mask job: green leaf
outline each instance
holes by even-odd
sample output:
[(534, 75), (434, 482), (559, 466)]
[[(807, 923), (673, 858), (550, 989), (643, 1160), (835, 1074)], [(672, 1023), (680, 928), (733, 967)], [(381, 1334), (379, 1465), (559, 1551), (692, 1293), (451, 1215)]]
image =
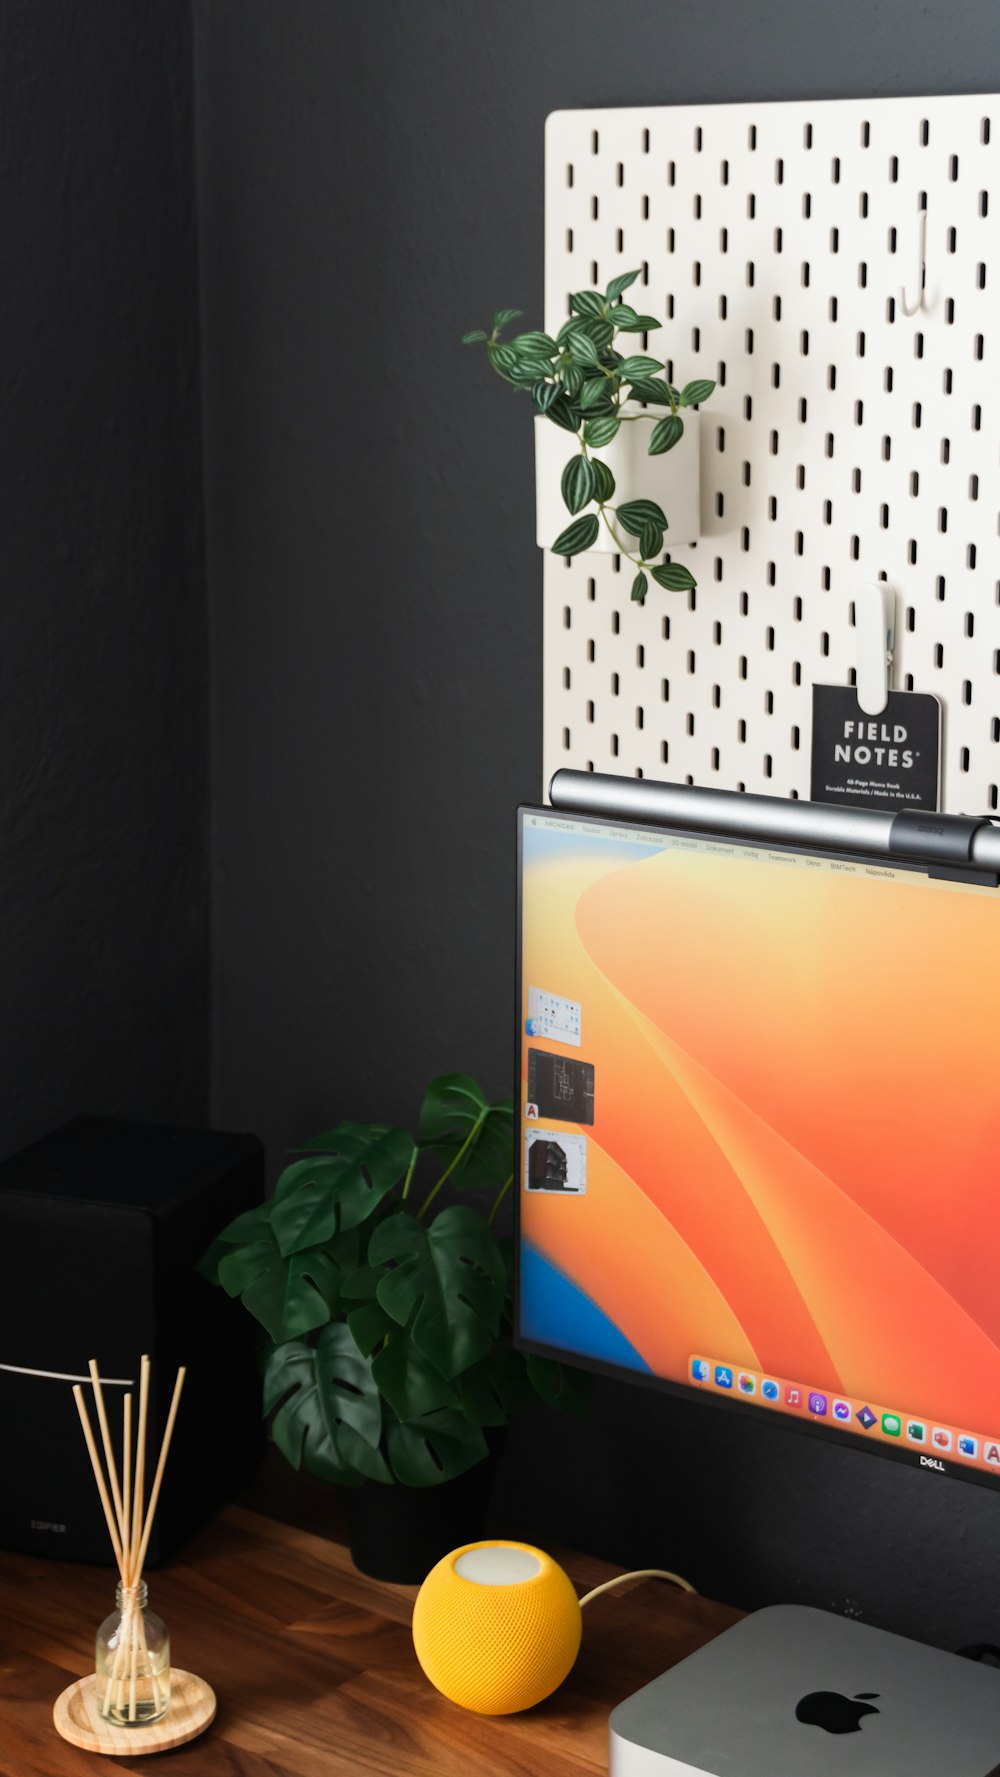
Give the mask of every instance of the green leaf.
[(532, 395), (534, 403), (539, 412), (544, 414), (550, 410), (554, 402), (559, 398), (561, 391), (559, 385), (553, 381), (538, 380), (533, 384)]
[(693, 588), (698, 584), (687, 568), (675, 563), (669, 563), (651, 569), (652, 576), (658, 584), (668, 590), (687, 590)]
[(575, 293), (571, 297), (571, 307), (576, 314), (594, 317), (603, 317), (607, 306), (607, 300), (598, 291), (586, 290)]
[(371, 1369), (373, 1380), (400, 1420), (407, 1421), (446, 1406), (454, 1407), (459, 1404), (455, 1389), (417, 1348), (408, 1329), (394, 1326), (381, 1350), (372, 1360)]
[(348, 1311), (346, 1321), (356, 1344), (364, 1356), (368, 1357), (390, 1332), (396, 1330), (395, 1324), (375, 1299)]
[(644, 525), (650, 522), (657, 524), (661, 529), (667, 529), (667, 519), (662, 509), (656, 502), (645, 499), (638, 499), (620, 504), (617, 508), (618, 519), (632, 535), (640, 536)]
[(579, 415), (565, 395), (560, 394), (552, 403), (546, 412), (546, 417), (564, 429), (574, 434), (578, 432), (580, 424)]
[(595, 514), (588, 513), (578, 519), (559, 535), (551, 547), (551, 552), (561, 556), (571, 557), (589, 549), (596, 539), (599, 531), (599, 520)]
[(497, 1336), (506, 1283), (506, 1273), (496, 1239), (484, 1217), (467, 1205), (454, 1203), (439, 1213), (428, 1227), (407, 1213), (389, 1217), (374, 1230), (367, 1250), (370, 1264), (387, 1268), (378, 1286), (377, 1300), (400, 1327), (411, 1326), (414, 1345), (449, 1380), (485, 1356)]
[(580, 394), (584, 386), (585, 372), (581, 367), (567, 361), (561, 364), (557, 372), (568, 395), (574, 397)]
[(643, 525), (640, 535), (640, 552), (643, 559), (647, 561), (661, 552), (663, 545), (663, 529), (652, 520)]
[(616, 331), (623, 332), (646, 332), (658, 329), (662, 325), (655, 317), (639, 314), (629, 306), (623, 304), (611, 310)]
[(614, 301), (639, 278), (640, 272), (636, 270), (628, 273), (621, 274), (610, 281), (606, 290), (606, 296), (609, 301)]
[[(284, 1240), (291, 1239), (290, 1226), (295, 1217), (289, 1210), (287, 1225), (279, 1205), (302, 1187), (304, 1181), (315, 1174), (317, 1181), (317, 1219), (321, 1196), (327, 1192), (334, 1205), (336, 1231), (342, 1233), (363, 1223), (386, 1195), (404, 1177), (413, 1155), (413, 1139), (405, 1130), (346, 1121), (303, 1145), (306, 1155), (327, 1157), (328, 1165), (321, 1175), (314, 1161), (302, 1161), (284, 1171), (276, 1184), (273, 1218), (280, 1225)], [(294, 1214), (302, 1213), (299, 1205)]]
[(198, 1260), (195, 1267), (196, 1271), (211, 1284), (219, 1285), (219, 1262), (232, 1251), (229, 1244), (220, 1237), (216, 1237)]
[(612, 407), (608, 379), (602, 376), (596, 376), (585, 381), (579, 393), (579, 404), (582, 410), (588, 411), (600, 407)]
[[(342, 1289), (342, 1297), (345, 1302), (368, 1302), (375, 1299), (378, 1285), (382, 1275), (381, 1269), (366, 1263), (356, 1264), (349, 1274), (345, 1277)], [(400, 1208), (396, 1213), (406, 1213)]]
[[(665, 405), (672, 405), (670, 389), (664, 379), (642, 379), (631, 382), (631, 399), (649, 403)], [(673, 394), (675, 403), (680, 397), (674, 389)]]
[(581, 330), (575, 330), (570, 336), (566, 344), (571, 357), (576, 364), (582, 366), (599, 364), (599, 353), (598, 346), (590, 336)]
[(231, 1251), (218, 1264), (219, 1281), (230, 1297), (240, 1296), (245, 1307), (263, 1326), (276, 1343), (295, 1338), (326, 1324), (340, 1308), (343, 1274), (335, 1259), (321, 1250), (282, 1256), (269, 1229), (266, 1236)]
[(393, 1478), (379, 1447), (382, 1430), (382, 1406), (369, 1362), (359, 1351), (347, 1326), (339, 1322), (323, 1329), (314, 1348), (297, 1339), (277, 1345), (268, 1355), (264, 1373), (264, 1415), (274, 1412), (271, 1435), (283, 1454), (296, 1470), (304, 1464), (309, 1471), (337, 1484), (356, 1485), (366, 1478), (386, 1482)]
[(328, 1242), (338, 1229), (338, 1204), (336, 1188), (340, 1169), (338, 1159), (328, 1155), (316, 1155), (287, 1167), (280, 1177), (272, 1207), (271, 1225), (279, 1251), (285, 1256)]
[(520, 309), (509, 308), (497, 311), (493, 318), (493, 326), (494, 332), (498, 332), (515, 319), (519, 318), (524, 313)]
[(578, 512), (592, 500), (595, 487), (595, 477), (593, 465), (590, 460), (582, 455), (576, 455), (570, 459), (565, 468), (561, 480), (561, 491), (564, 502), (570, 512), (574, 514)]
[(486, 341), (488, 337), (487, 333), (483, 329), (478, 329), (466, 333), (462, 337), (462, 344), (476, 343)]
[(547, 376), (552, 368), (548, 360), (543, 358), (523, 359), (519, 358), (509, 374), (518, 382), (529, 384)]
[(216, 1237), (197, 1263), (196, 1270), (211, 1283), (219, 1285), (219, 1264), (234, 1247), (251, 1243), (260, 1238), (268, 1239), (271, 1219), (271, 1202), (265, 1202), (237, 1216)]
[(539, 331), (521, 333), (509, 343), (521, 356), (532, 357), (551, 358), (557, 350), (556, 342), (546, 333)]
[(511, 345), (498, 344), (489, 346), (488, 353), (491, 364), (498, 370), (510, 373), (517, 369), (519, 362), (518, 354)]
[(217, 1238), (228, 1247), (242, 1245), (266, 1232), (270, 1225), (272, 1206), (271, 1201), (265, 1201), (246, 1211), (242, 1212), (226, 1225)]
[(648, 588), (648, 582), (646, 574), (640, 570), (634, 578), (631, 589), (631, 599), (643, 604)]
[(679, 401), (681, 406), (688, 407), (700, 404), (708, 400), (717, 385), (713, 380), (701, 379), (687, 383), (680, 394)]
[(642, 355), (638, 355), (625, 358), (619, 369), (619, 373), (623, 379), (632, 382), (653, 377), (662, 367), (659, 361), (651, 357)]
[(530, 1406), (537, 1395), (529, 1380), (524, 1356), (505, 1341), (497, 1344), (488, 1356), (457, 1379), (456, 1386), (460, 1404), (467, 1421), (477, 1426), (499, 1426), (507, 1424), (512, 1414)]
[(584, 438), (588, 445), (599, 448), (608, 444), (618, 433), (621, 423), (616, 413), (611, 415), (598, 415), (586, 422), (584, 426)]
[(648, 451), (649, 456), (663, 454), (674, 448), (683, 434), (685, 422), (678, 416), (671, 414), (658, 421), (653, 428), (649, 438)]
[(511, 1172), (513, 1149), (513, 1105), (509, 1098), (489, 1104), (477, 1083), (465, 1074), (438, 1076), (428, 1087), (421, 1109), (418, 1127), (418, 1138), (421, 1148), (432, 1151), (440, 1159), (451, 1160), (464, 1146), (466, 1150), (448, 1181), (458, 1188), (498, 1188)]
[(527, 1354), (526, 1361), (528, 1376), (538, 1395), (549, 1404), (576, 1416), (582, 1416), (588, 1408), (593, 1390), (593, 1376), (583, 1370), (532, 1354)]
[(611, 499), (615, 492), (615, 482), (613, 474), (604, 461), (596, 457), (593, 461), (595, 477), (595, 497), (600, 503), (605, 503)]
[(420, 1487), (435, 1485), (463, 1473), (489, 1453), (483, 1430), (467, 1423), (459, 1409), (443, 1408), (408, 1423), (400, 1423), (387, 1414), (386, 1439), (388, 1455), (396, 1479), (407, 1486)]
[(580, 335), (590, 338), (602, 353), (610, 346), (614, 335), (614, 329), (610, 321), (603, 318), (587, 316), (574, 321), (574, 332), (571, 338)]

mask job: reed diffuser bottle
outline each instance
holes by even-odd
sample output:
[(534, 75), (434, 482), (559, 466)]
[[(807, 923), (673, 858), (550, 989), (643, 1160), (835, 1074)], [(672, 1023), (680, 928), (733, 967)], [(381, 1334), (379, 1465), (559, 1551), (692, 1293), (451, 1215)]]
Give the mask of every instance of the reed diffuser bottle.
[(163, 1720), (170, 1706), (170, 1649), (168, 1633), (161, 1619), (149, 1610), (143, 1569), (186, 1370), (178, 1370), (152, 1486), (146, 1498), (146, 1444), (150, 1381), (150, 1357), (141, 1356), (137, 1436), (132, 1444), (132, 1394), (123, 1397), (122, 1467), (119, 1475), (96, 1359), (89, 1366), (107, 1472), (106, 1479), (79, 1383), (72, 1388), (120, 1577), (114, 1613), (101, 1625), (96, 1638), (96, 1681), (101, 1717), (115, 1727), (148, 1727)]
[(116, 1593), (116, 1609), (97, 1630), (95, 1662), (104, 1717), (116, 1726), (148, 1726), (165, 1718), (170, 1701), (170, 1652), (168, 1631), (161, 1618), (149, 1609), (146, 1581), (137, 1584), (126, 1588), (119, 1582)]

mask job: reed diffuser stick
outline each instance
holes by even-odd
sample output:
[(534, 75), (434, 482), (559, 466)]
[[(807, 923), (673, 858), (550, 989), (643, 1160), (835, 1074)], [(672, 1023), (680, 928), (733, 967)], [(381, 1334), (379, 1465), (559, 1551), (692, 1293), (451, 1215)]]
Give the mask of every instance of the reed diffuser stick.
[[(138, 1550), (137, 1546), (142, 1533), (145, 1504), (145, 1476), (146, 1434), (150, 1377), (150, 1358), (144, 1354), (140, 1366), (140, 1398), (134, 1497), (133, 1504), (131, 1541), (128, 1560), (130, 1571), (135, 1569)], [(151, 1672), (151, 1679), (154, 1704), (158, 1708), (161, 1700), (159, 1684), (155, 1673)], [(138, 1619), (140, 1634), (140, 1645), (138, 1653), (147, 1656), (141, 1612)], [(133, 1583), (138, 1585), (138, 1576)]]
[(144, 1563), (175, 1423), (181, 1394), (186, 1376), (186, 1367), (181, 1366), (178, 1370), (152, 1488), (141, 1540), (133, 1569), (133, 1584), (138, 1583)]
[(131, 1490), (132, 1468), (132, 1395), (127, 1391), (123, 1401), (123, 1422), (122, 1443), (123, 1447), (122, 1480), (123, 1513), (124, 1521), (123, 1550), (129, 1552), (131, 1545)]
[(140, 1368), (139, 1410), (136, 1454), (134, 1496), (132, 1515), (132, 1534), (130, 1548), (130, 1568), (133, 1563), (132, 1558), (137, 1537), (141, 1537), (144, 1510), (145, 1460), (150, 1372), (150, 1360), (148, 1355), (142, 1355)]
[(72, 1391), (75, 1399), (108, 1529), (123, 1584), (125, 1583), (125, 1569), (122, 1546), (114, 1518), (93, 1434), (80, 1385), (75, 1383)]
[(122, 1496), (110, 1433), (97, 1361), (91, 1358), (88, 1365), (93, 1387), (104, 1452), (123, 1550), (127, 1543)]
[[(168, 1455), (181, 1394), (186, 1376), (186, 1367), (181, 1367), (178, 1371), (151, 1491), (140, 1544), (135, 1552), (135, 1531), (129, 1558), (130, 1583), (133, 1593), (137, 1594)], [(146, 1653), (141, 1611), (136, 1612), (137, 1632), (132, 1639), (130, 1669), (129, 1720), (134, 1719), (137, 1663), (140, 1653)], [(154, 1699), (159, 1701), (159, 1689), (155, 1674), (151, 1674)]]

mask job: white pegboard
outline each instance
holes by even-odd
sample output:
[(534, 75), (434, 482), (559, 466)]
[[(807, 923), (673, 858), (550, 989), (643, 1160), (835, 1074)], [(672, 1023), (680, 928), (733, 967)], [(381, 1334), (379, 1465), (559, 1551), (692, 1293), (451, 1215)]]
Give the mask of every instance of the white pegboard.
[[(934, 691), (944, 702), (943, 807), (975, 814), (997, 808), (1000, 777), (1000, 474), (1000, 244), (993, 174), (1000, 140), (1000, 97), (988, 96), (561, 112), (548, 118), (546, 144), (546, 327), (554, 333), (567, 316), (569, 294), (641, 265), (642, 277), (625, 299), (664, 321), (647, 348), (670, 361), (675, 382), (710, 376), (720, 385), (702, 413), (702, 541), (678, 554), (699, 579), (696, 594), (670, 594), (652, 585), (643, 608), (629, 602), (630, 564), (592, 553), (565, 563), (545, 553), (545, 782), (561, 765), (807, 797), (812, 682), (847, 682), (855, 659), (851, 601), (861, 582), (886, 576), (899, 591), (894, 687)], [(915, 300), (921, 208), (927, 207), (925, 311), (907, 319), (898, 300), (901, 284)]]

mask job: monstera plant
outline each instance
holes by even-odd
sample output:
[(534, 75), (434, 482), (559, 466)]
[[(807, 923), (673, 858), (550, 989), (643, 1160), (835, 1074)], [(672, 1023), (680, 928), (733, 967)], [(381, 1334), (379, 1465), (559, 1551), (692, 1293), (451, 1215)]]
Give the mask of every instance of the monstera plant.
[[(291, 1464), (349, 1488), (368, 1481), (428, 1488), (462, 1474), (488, 1454), (487, 1430), (506, 1424), (512, 1412), (540, 1397), (576, 1412), (585, 1406), (589, 1385), (580, 1372), (515, 1350), (512, 1343), (511, 1243), (495, 1233), (496, 1216), (512, 1184), (513, 1136), (510, 1100), (489, 1104), (474, 1079), (455, 1073), (435, 1079), (426, 1092), (415, 1137), (401, 1128), (347, 1121), (307, 1142), (278, 1180), (273, 1199), (238, 1217), (219, 1233), (198, 1269), (245, 1305), (263, 1329), (263, 1408), (274, 1441)], [(461, 1199), (487, 1198), (486, 1212), (467, 1199), (435, 1206), (444, 1187)]]

